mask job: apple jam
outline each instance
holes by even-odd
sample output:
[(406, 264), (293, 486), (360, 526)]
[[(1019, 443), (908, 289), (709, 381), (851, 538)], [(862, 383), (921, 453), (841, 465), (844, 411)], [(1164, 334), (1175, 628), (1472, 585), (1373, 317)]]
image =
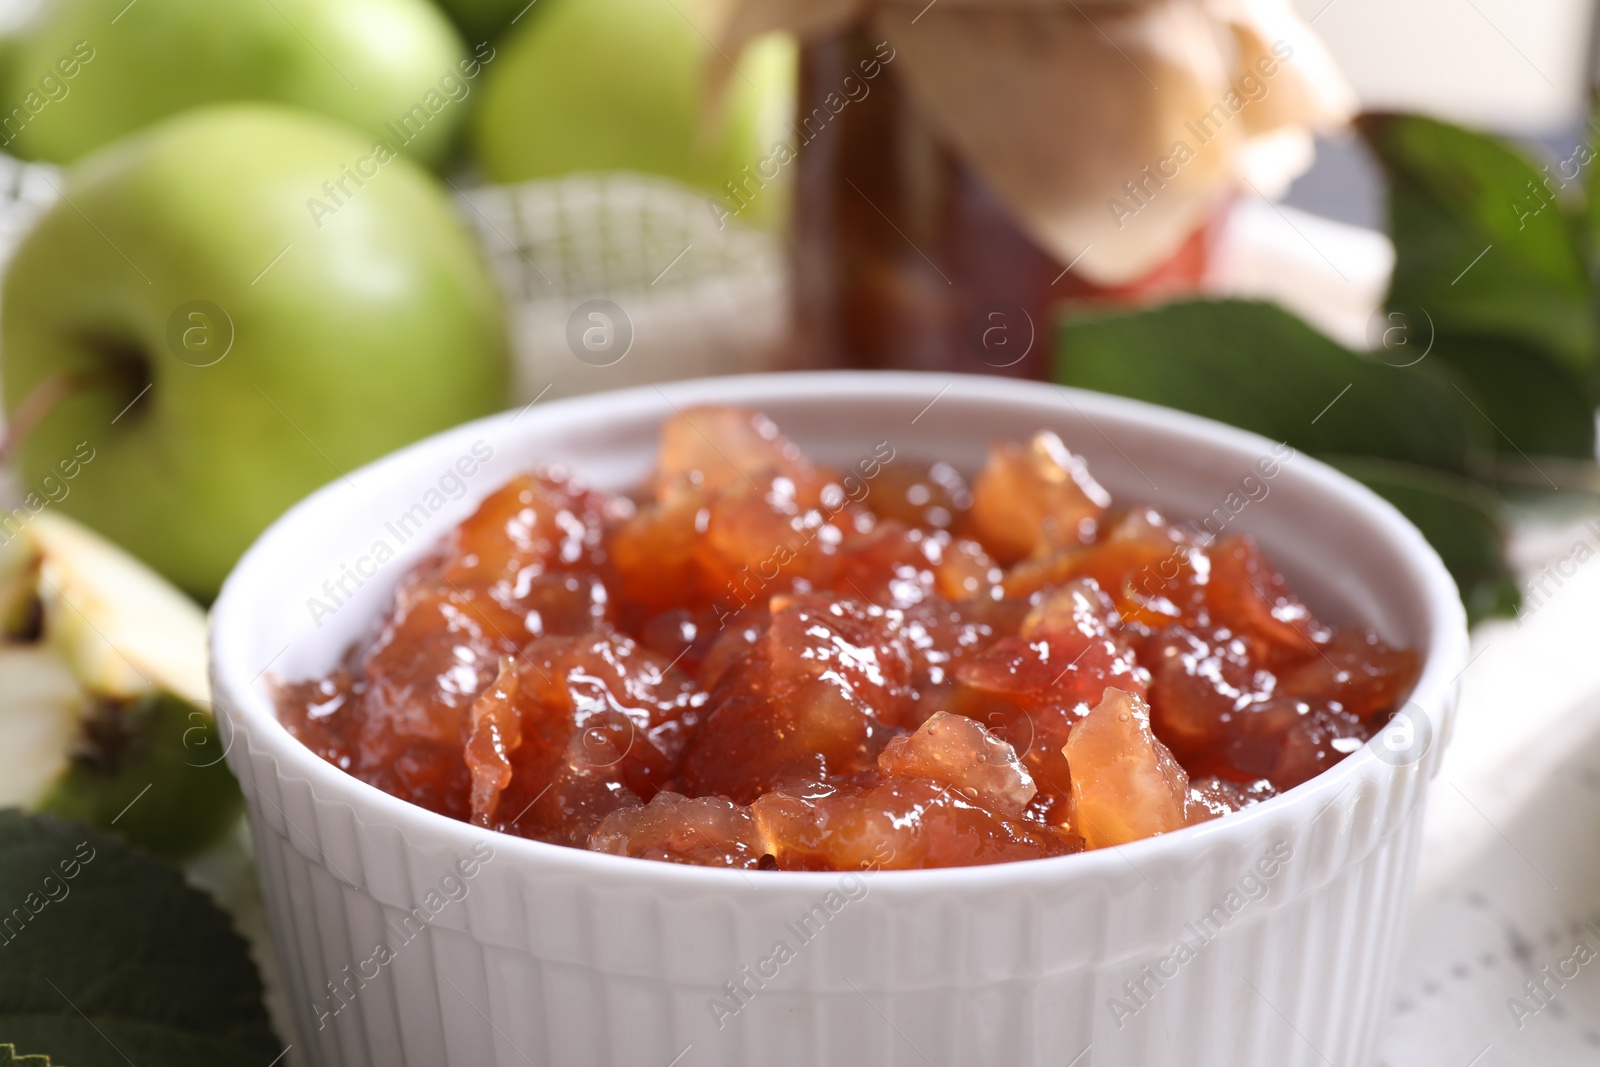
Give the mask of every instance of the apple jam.
[(334, 765), (394, 795), (462, 821), (556, 844), (688, 864), (786, 870), (947, 867), (1053, 856), (1124, 843), (1223, 816), (1306, 781), (1363, 745), (1408, 695), (1420, 668), (1416, 652), (1388, 647), (1371, 632), (1319, 622), (1253, 540), (1171, 520), (1148, 506), (1119, 507), (1054, 433), (996, 446), (972, 480), (947, 464), (900, 457), (884, 442), (846, 471), (817, 464), (757, 412), (699, 407), (666, 422), (655, 479), (631, 498), (596, 491), (553, 469), (521, 475), (495, 492), (399, 584), (390, 613), (328, 678), (279, 687), (281, 718), (299, 739)]

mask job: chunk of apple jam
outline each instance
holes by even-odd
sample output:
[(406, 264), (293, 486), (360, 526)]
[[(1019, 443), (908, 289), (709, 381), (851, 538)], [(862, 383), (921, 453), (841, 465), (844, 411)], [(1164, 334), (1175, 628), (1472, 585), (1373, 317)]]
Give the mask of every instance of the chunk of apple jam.
[(1070, 452), (1056, 434), (1041, 430), (1028, 444), (1002, 443), (992, 447), (987, 465), (973, 486), (971, 520), (978, 537), (996, 558), (1008, 563), (1031, 557), (1043, 557), (1061, 549), (1079, 546), (1094, 539), (1098, 521), (1112, 503), (1109, 493), (1092, 478), (1082, 458)]
[(1058, 856), (1081, 850), (1081, 841), (1066, 831), (994, 812), (944, 783), (929, 779), (868, 774), (843, 782), (792, 785), (762, 794), (751, 807), (767, 850), (785, 870), (838, 870), (903, 869), (979, 865)]
[(748, 808), (719, 797), (690, 798), (666, 791), (658, 793), (648, 804), (618, 810), (606, 816), (589, 836), (587, 847), (595, 851), (695, 865), (758, 869), (765, 852), (763, 842)]
[(1189, 784), (1188, 774), (1152, 732), (1148, 705), (1136, 695), (1111, 688), (1099, 705), (1075, 726), (1064, 749), (1072, 774), (1071, 821), (1089, 848), (1109, 847), (1176, 830), (1186, 825)]
[(877, 759), (878, 767), (884, 775), (928, 779), (953, 787), (971, 801), (999, 814), (1015, 817), (1021, 815), (1038, 790), (1010, 744), (992, 734), (980, 722), (961, 716), (938, 712), (922, 724), (913, 734), (892, 739)]
[(505, 781), (494, 806), (473, 813), (479, 824), (557, 843), (581, 845), (601, 819), (615, 810), (647, 801), (674, 778), (705, 698), (692, 681), (660, 655), (646, 651), (624, 635), (594, 633), (578, 637), (546, 637), (535, 640), (509, 664), (515, 682), (504, 686), (498, 681), (485, 699), (498, 698), (504, 687), (506, 708), (492, 712), (498, 720), (515, 715), (521, 743), (506, 747), (504, 762), (487, 759), (481, 780)]
[(1053, 857), (1176, 831), (1256, 805), (1317, 775), (1363, 745), (1409, 697), (1421, 659), (1362, 628), (1322, 623), (1254, 540), (1233, 530), (1114, 501), (1055, 433), (995, 444), (972, 482), (948, 463), (899, 457), (885, 441), (836, 468), (809, 455), (758, 411), (699, 406), (666, 418), (656, 472), (628, 498), (584, 487), (552, 468), (520, 475), (492, 493), (395, 583), (389, 611), (328, 676), (275, 687), (284, 724), (319, 756), (376, 787), (453, 818), (556, 845), (666, 862), (752, 870), (874, 870), (983, 864)]
[(873, 482), (871, 500), (873, 511), (880, 520), (897, 521), (911, 528), (963, 532), (972, 502), (972, 493), (967, 481), (956, 468), (942, 461), (930, 463), (895, 463), (885, 468)]
[(706, 718), (685, 760), (684, 779), (693, 793), (720, 795), (745, 803), (784, 782), (850, 776), (871, 768), (895, 727), (906, 724), (911, 710), (911, 659), (898, 612), (853, 600), (810, 594), (772, 600), (771, 621), (760, 643), (724, 672), (711, 691)]
[(1109, 687), (1144, 696), (1148, 677), (1118, 632), (1117, 613), (1093, 579), (1078, 579), (1042, 593), (1015, 636), (1005, 637), (958, 666), (955, 673), (963, 687), (955, 693), (955, 709), (982, 718), (988, 725), (998, 727), (1017, 745), (1040, 790), (1040, 818), (1064, 823), (1072, 776), (1063, 750), (1074, 726), (1100, 702)]

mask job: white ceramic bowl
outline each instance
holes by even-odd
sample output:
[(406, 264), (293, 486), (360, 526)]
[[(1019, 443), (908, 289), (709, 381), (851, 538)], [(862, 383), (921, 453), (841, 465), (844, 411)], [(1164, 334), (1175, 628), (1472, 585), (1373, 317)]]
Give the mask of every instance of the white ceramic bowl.
[[(282, 517), (238, 564), (212, 614), (212, 677), (232, 768), (244, 786), (265, 895), (297, 1019), (296, 1043), (318, 1067), (515, 1067), (972, 1067), (1355, 1066), (1368, 1064), (1388, 997), (1423, 817), (1424, 790), (1447, 736), (1467, 643), (1463, 613), (1448, 573), (1417, 531), (1371, 492), (1306, 456), (1294, 456), (1250, 494), (1233, 496), (1274, 443), (1209, 421), (1106, 396), (992, 378), (836, 373), (715, 379), (585, 397), (492, 417), (434, 437), (332, 483)], [(1333, 622), (1361, 622), (1425, 655), (1405, 733), (1386, 732), (1321, 777), (1242, 814), (1118, 849), (1011, 865), (859, 875), (733, 872), (614, 857), (499, 835), (419, 809), (345, 775), (306, 750), (278, 724), (265, 681), (321, 675), (377, 620), (406, 567), (489, 491), (532, 464), (562, 462), (602, 488), (631, 487), (651, 469), (659, 424), (677, 405), (732, 402), (764, 410), (814, 455), (843, 466), (888, 440), (900, 457), (935, 457), (976, 469), (989, 441), (1056, 429), (1120, 501), (1153, 501), (1180, 518), (1243, 505), (1229, 527), (1255, 534), (1315, 610)]]

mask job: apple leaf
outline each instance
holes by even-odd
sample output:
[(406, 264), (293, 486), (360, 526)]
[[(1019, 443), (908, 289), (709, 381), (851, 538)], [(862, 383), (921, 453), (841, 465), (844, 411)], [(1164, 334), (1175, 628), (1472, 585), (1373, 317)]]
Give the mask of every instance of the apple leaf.
[(1588, 130), (1595, 132), (1595, 138), (1581, 149), (1575, 151), (1575, 156), (1585, 169), (1583, 188), (1585, 194), (1584, 228), (1592, 277), (1600, 274), (1600, 87), (1596, 87), (1591, 96)]
[(48, 1056), (38, 1055), (18, 1055), (13, 1044), (0, 1045), (0, 1067), (52, 1067)]
[[(1388, 302), (1390, 309), (1430, 320), (1439, 337), (1500, 338), (1517, 344), (1505, 356), (1515, 366), (1526, 365), (1528, 355), (1548, 359), (1554, 367), (1546, 376), (1560, 372), (1592, 402), (1600, 394), (1594, 297), (1584, 255), (1583, 224), (1574, 207), (1579, 190), (1576, 162), (1542, 169), (1505, 141), (1431, 119), (1396, 114), (1371, 114), (1358, 120), (1361, 131), (1388, 177), (1390, 234), (1396, 249), (1396, 263)], [(1461, 368), (1468, 373), (1486, 367), (1481, 360)]]
[(1239, 426), (1306, 451), (1371, 455), (1464, 473), (1489, 428), (1468, 423), (1460, 392), (1423, 365), (1401, 368), (1351, 352), (1273, 304), (1228, 300), (1182, 302), (1140, 312), (1118, 312), (1067, 319), (1059, 335), (1057, 378), (1061, 383), (1163, 404)]
[(1589, 128), (1596, 132), (1596, 139), (1588, 145), (1590, 157), (1586, 163), (1587, 170), (1584, 181), (1585, 203), (1585, 226), (1591, 269), (1600, 264), (1600, 166), (1595, 165), (1600, 156), (1600, 87), (1591, 95)]
[(1471, 625), (1488, 617), (1514, 615), (1520, 603), (1520, 592), (1504, 555), (1504, 534), (1501, 526), (1499, 502), (1495, 495), (1473, 481), (1410, 465), (1366, 457), (1320, 456), (1324, 460), (1359, 481), (1390, 502), (1421, 531), (1440, 556), (1456, 582)]
[(1473, 620), (1515, 611), (1518, 591), (1506, 563), (1496, 496), (1460, 474), (1471, 467), (1479, 430), (1493, 432), (1473, 408), (1484, 403), (1422, 366), (1396, 367), (1350, 352), (1273, 305), (1231, 301), (1181, 303), (1150, 310), (1070, 319), (1062, 325), (1057, 379), (1063, 383), (1133, 397), (1228, 422), (1325, 457), (1390, 501), (1424, 533), (1451, 571)]
[(69, 1067), (123, 1067), (128, 1063), (197, 1067), (231, 1064), (267, 1067), (282, 1051), (263, 1008), (261, 983), (246, 946), (223, 913), (204, 894), (186, 884), (179, 872), (99, 831), (50, 816), (0, 810), (0, 1031), (9, 1041)]
[(1547, 455), (1589, 460), (1595, 456), (1596, 434), (1594, 410), (1581, 385), (1569, 372), (1517, 342), (1485, 337), (1446, 336), (1437, 338), (1429, 358), (1438, 358), (1460, 379), (1468, 424), (1481, 423), (1495, 451), (1514, 462), (1522, 462), (1521, 457)]

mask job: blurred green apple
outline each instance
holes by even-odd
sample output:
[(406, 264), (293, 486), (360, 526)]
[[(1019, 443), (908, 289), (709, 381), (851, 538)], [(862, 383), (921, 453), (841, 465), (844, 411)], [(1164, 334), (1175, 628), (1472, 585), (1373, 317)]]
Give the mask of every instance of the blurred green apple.
[(460, 64), (468, 62), (455, 29), (429, 0), (51, 0), (11, 34), (0, 84), (0, 147), (24, 158), (67, 163), (106, 143), (180, 111), (212, 102), (254, 100), (288, 103), (336, 117), (373, 136), (393, 140), (409, 134), (406, 152), (430, 164), (442, 160), (467, 109), (461, 99), (471, 87)]
[[(714, 113), (707, 101), (707, 65), (718, 57), (696, 26), (710, 24), (710, 0), (540, 0), (538, 18), (524, 18), (499, 46), (501, 55), (485, 76), (488, 83), (472, 129), (476, 151), (490, 178), (507, 183), (584, 171), (630, 170), (668, 176), (716, 195), (772, 153), (775, 142), (793, 140), (783, 132), (792, 107), (795, 58), (793, 43), (776, 35), (757, 42), (737, 58), (738, 70), (729, 77), (726, 97)], [(778, 207), (776, 197), (757, 197), (750, 214), (772, 213)]]
[(440, 6), (450, 15), (472, 46), (492, 39), (509, 26), (537, 16), (539, 9), (544, 6), (543, 0), (439, 0)]
[[(21, 440), (17, 454), (23, 480), (36, 489), (58, 485), (56, 507), (103, 532), (191, 593), (209, 598), (242, 551), (271, 520), (312, 489), (406, 443), (504, 405), (509, 349), (501, 307), (474, 245), (432, 177), (394, 153), (320, 117), (270, 105), (234, 104), (189, 112), (93, 155), (68, 172), (65, 192), (20, 243), (0, 289), (0, 373), (8, 416), (64, 379), (73, 386)], [(64, 483), (57, 467), (85, 444), (96, 456)]]
[(232, 826), (242, 811), (242, 797), (226, 766), (210, 709), (204, 617), (195, 604), (120, 549), (68, 519), (46, 510), (0, 532), (0, 595), (8, 625), (0, 634), (0, 805), (47, 810), (117, 831), (158, 854), (178, 858), (204, 848)]

